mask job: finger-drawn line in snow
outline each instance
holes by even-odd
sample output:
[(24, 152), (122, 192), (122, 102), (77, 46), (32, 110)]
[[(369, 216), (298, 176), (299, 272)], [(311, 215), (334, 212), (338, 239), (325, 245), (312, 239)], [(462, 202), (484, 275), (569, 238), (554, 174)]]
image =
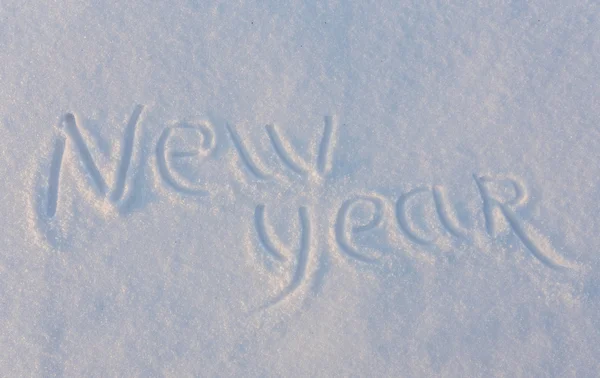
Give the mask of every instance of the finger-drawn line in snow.
[[(298, 209), (300, 224), (299, 246), (296, 255), (295, 270), (289, 284), (278, 294), (265, 305), (264, 308), (272, 307), (283, 301), (289, 296), (293, 295), (305, 280), (311, 247), (312, 230), (310, 216), (307, 208), (303, 206)], [(283, 247), (283, 244), (268, 232), (266, 226), (265, 205), (258, 205), (255, 210), (256, 227), (260, 241), (263, 246), (276, 260), (285, 261), (294, 256), (291, 252), (292, 248)]]
[(276, 154), (287, 167), (294, 172), (302, 176), (305, 176), (309, 170), (307, 163), (300, 158), (297, 154), (293, 152), (293, 148), (288, 142), (281, 138), (280, 134), (274, 125), (266, 125), (266, 130)]
[[(194, 157), (199, 155), (208, 156), (216, 149), (216, 135), (212, 126), (207, 122), (194, 125), (185, 123), (165, 128), (158, 141), (156, 151), (158, 171), (162, 179), (172, 188), (178, 193), (190, 195), (200, 195), (205, 196), (209, 195), (209, 191), (203, 188), (178, 174), (176, 170), (170, 166), (172, 158), (183, 158)], [(168, 150), (167, 145), (173, 133), (178, 130), (191, 130), (196, 132), (201, 136), (200, 147), (193, 151), (184, 151)]]
[(54, 152), (51, 163), (48, 184), (47, 209), (47, 216), (54, 217), (56, 213), (58, 201), (58, 193), (60, 185), (60, 179), (62, 163), (65, 147), (65, 142), (64, 138), (58, 138), (55, 142)]
[[(339, 209), (336, 219), (335, 230), (335, 238), (339, 249), (349, 257), (365, 263), (373, 263), (377, 261), (377, 257), (363, 255), (353, 244), (351, 239), (354, 234), (365, 232), (372, 230), (380, 225), (383, 219), (383, 209), (384, 205), (382, 199), (375, 197), (360, 196), (346, 200)], [(362, 224), (350, 224), (349, 219), (356, 205), (362, 202), (371, 205), (373, 210), (369, 220)]]
[(272, 241), (273, 237), (269, 237), (268, 234), (266, 222), (265, 205), (258, 205), (255, 210), (255, 226), (260, 241), (262, 245), (269, 254), (274, 258), (279, 261), (285, 261), (287, 253), (280, 251), (284, 248), (276, 246), (282, 246), (282, 243), (279, 241)]
[(242, 162), (249, 172), (251, 172), (257, 179), (265, 180), (271, 177), (270, 173), (266, 172), (261, 168), (259, 168), (258, 164), (253, 160), (257, 157), (252, 156), (242, 141), (242, 138), (238, 135), (236, 130), (228, 123), (226, 123), (226, 128), (234, 146), (237, 151), (240, 158)]
[(137, 105), (134, 110), (132, 115), (126, 127), (122, 155), (117, 174), (117, 180), (115, 184), (115, 188), (111, 196), (111, 200), (115, 202), (119, 201), (123, 195), (127, 178), (127, 173), (131, 163), (135, 138), (135, 133), (139, 118), (144, 108), (142, 105)]
[(324, 130), (321, 142), (319, 148), (317, 166), (319, 172), (323, 175), (327, 174), (331, 171), (335, 146), (337, 141), (337, 123), (334, 122), (332, 116), (324, 116)]
[(402, 230), (409, 239), (415, 243), (426, 245), (431, 244), (435, 241), (432, 239), (426, 239), (415, 232), (409, 221), (406, 207), (408, 203), (408, 201), (414, 198), (420, 194), (427, 193), (429, 189), (421, 187), (422, 188), (417, 188), (407, 193), (402, 195), (398, 200), (396, 206), (396, 216), (399, 225)]
[(446, 192), (444, 187), (440, 185), (435, 185), (432, 189), (433, 196), (437, 213), (440, 221), (447, 231), (457, 238), (464, 238), (466, 231), (462, 230), (459, 222), (453, 214), (449, 210), (447, 205), (448, 201)]

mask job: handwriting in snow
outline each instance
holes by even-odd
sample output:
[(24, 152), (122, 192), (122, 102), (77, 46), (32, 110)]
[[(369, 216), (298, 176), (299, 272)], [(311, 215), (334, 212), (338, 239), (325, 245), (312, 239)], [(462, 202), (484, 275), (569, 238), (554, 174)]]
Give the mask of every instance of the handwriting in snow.
[[(144, 105), (136, 105), (125, 128), (120, 157), (112, 189), (108, 184), (92, 155), (74, 115), (70, 113), (62, 117), (52, 153), (46, 190), (44, 214), (39, 214), (49, 220), (56, 217), (60, 202), (61, 174), (64, 153), (67, 148), (74, 149), (87, 173), (98, 196), (118, 206), (123, 199), (135, 145), (137, 128), (144, 109)], [(514, 179), (473, 175), (474, 183), (481, 200), (486, 230), (491, 237), (496, 236), (498, 216), (502, 216), (512, 231), (533, 256), (548, 267), (561, 268), (566, 266), (554, 251), (540, 246), (534, 230), (517, 216), (517, 209), (527, 201), (526, 189), (522, 183)], [(173, 159), (198, 155), (210, 156), (217, 144), (215, 129), (208, 121), (197, 124), (181, 123), (165, 128), (158, 139), (155, 149), (157, 170), (166, 185), (183, 195), (210, 195), (207, 189), (177, 173), (173, 165)], [(377, 261), (378, 256), (361, 252), (353, 240), (357, 235), (367, 233), (380, 227), (384, 221), (384, 209), (386, 199), (376, 195), (359, 195), (343, 201), (336, 214), (335, 224), (332, 228), (336, 246), (345, 256), (361, 262), (370, 263)], [(307, 265), (313, 247), (311, 242), (312, 234), (321, 228), (312, 226), (311, 209), (303, 205), (298, 211), (301, 227), (299, 246), (295, 252), (275, 241), (273, 233), (269, 231), (265, 205), (257, 205), (254, 216), (254, 227), (261, 245), (271, 258), (279, 262), (294, 260), (294, 271), (289, 284), (271, 303), (278, 303), (297, 289), (306, 275)], [(442, 186), (430, 187), (419, 187), (401, 195), (394, 202), (394, 222), (405, 237), (416, 245), (431, 245), (435, 240), (423, 236), (409, 216), (410, 203), (429, 201), (435, 208), (440, 225), (454, 238), (463, 238), (467, 232), (460, 224)], [(338, 126), (332, 117), (326, 115), (320, 141), (317, 146), (316, 160), (313, 164), (302, 158), (274, 125), (267, 125), (265, 129), (275, 154), (289, 171), (302, 177), (326, 177), (333, 168), (333, 156), (338, 136)], [(233, 125), (226, 124), (226, 130), (234, 151), (250, 176), (257, 180), (268, 180), (273, 177), (263, 167), (257, 155), (251, 153)], [(185, 130), (198, 133), (201, 142), (194, 151), (179, 151), (168, 147), (170, 139), (176, 130)], [(515, 197), (508, 200), (495, 197), (489, 189), (489, 184), (500, 180), (508, 182), (515, 188)], [(361, 222), (354, 216), (357, 205), (370, 209), (369, 219)]]

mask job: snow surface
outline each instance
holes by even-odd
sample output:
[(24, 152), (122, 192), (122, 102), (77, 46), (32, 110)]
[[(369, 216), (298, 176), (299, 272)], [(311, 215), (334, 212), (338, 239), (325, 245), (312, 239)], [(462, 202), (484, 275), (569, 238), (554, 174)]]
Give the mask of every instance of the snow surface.
[(533, 1), (229, 1), (57, 1), (3, 0), (0, 5), (0, 351), (0, 376), (159, 376), (301, 376), (596, 377), (600, 368), (600, 83), (600, 3), (591, 0)]

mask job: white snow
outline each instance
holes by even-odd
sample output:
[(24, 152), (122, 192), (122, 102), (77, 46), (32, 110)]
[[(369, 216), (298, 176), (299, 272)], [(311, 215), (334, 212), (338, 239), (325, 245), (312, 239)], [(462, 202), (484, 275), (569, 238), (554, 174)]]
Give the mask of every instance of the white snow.
[(183, 377), (187, 376), (594, 377), (600, 368), (600, 3), (588, 0), (447, 2), (443, 1), (202, 1), (198, 0), (56, 1), (2, 0), (0, 12), (0, 376), (104, 376)]

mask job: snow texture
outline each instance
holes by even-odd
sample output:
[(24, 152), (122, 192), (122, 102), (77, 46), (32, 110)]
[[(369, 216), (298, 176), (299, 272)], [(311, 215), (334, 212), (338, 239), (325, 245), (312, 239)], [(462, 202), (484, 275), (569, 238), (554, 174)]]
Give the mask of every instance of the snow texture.
[(600, 367), (600, 3), (591, 0), (529, 1), (317, 1), (107, 0), (63, 1), (1, 0), (0, 20), (0, 375), (8, 377), (364, 376), (381, 377), (596, 377)]

